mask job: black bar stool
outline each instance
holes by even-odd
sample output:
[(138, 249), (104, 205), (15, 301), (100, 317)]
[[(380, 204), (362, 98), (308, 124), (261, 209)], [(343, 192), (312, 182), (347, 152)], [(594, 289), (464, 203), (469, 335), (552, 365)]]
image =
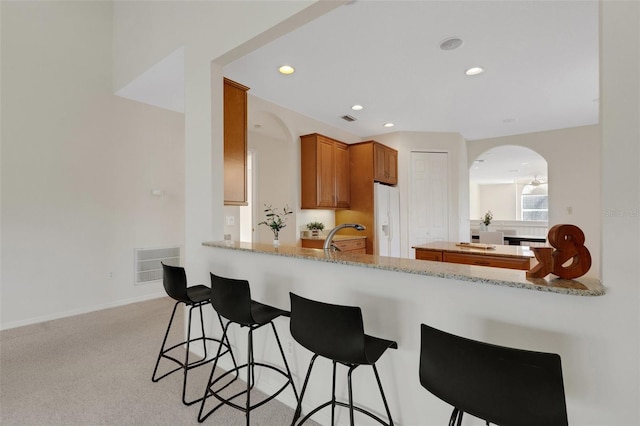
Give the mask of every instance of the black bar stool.
[[(201, 398), (190, 401), (186, 400), (187, 379), (189, 370), (201, 366), (214, 360), (213, 358), (208, 359), (206, 341), (215, 341), (226, 347), (224, 351), (218, 351), (218, 357), (228, 353), (232, 356), (234, 365), (237, 365), (229, 344), (214, 338), (206, 337), (204, 327), (202, 306), (210, 304), (211, 291), (209, 287), (202, 285), (187, 287), (186, 274), (184, 268), (162, 264), (163, 270), (163, 285), (168, 295), (176, 301), (171, 316), (157, 359), (152, 377), (152, 382), (157, 382), (163, 378), (179, 370), (183, 370), (183, 379), (182, 400), (185, 405), (191, 405), (201, 400)], [(189, 314), (186, 340), (180, 342), (170, 347), (166, 348), (167, 339), (178, 307), (181, 303), (189, 307)], [(191, 339), (192, 310), (197, 307), (200, 311), (201, 337)], [(190, 362), (190, 344), (201, 340), (204, 347), (204, 358)], [(156, 378), (160, 362), (164, 358), (178, 364), (176, 368)], [(184, 360), (180, 360), (171, 354), (174, 349), (186, 345)], [(221, 326), (223, 320), (218, 316)]]
[[(233, 323), (249, 328), (248, 333), (248, 358), (246, 363), (224, 373), (215, 379), (214, 374), (217, 363), (217, 357), (213, 365), (204, 396), (199, 410), (198, 421), (202, 422), (223, 405), (228, 405), (246, 413), (246, 424), (250, 425), (250, 412), (271, 400), (281, 393), (287, 386), (291, 385), (297, 402), (298, 396), (286, 358), (276, 329), (273, 320), (281, 316), (289, 317), (289, 312), (267, 305), (252, 300), (248, 281), (221, 277), (211, 274), (211, 295), (213, 305), (217, 312), (228, 321), (223, 328), (223, 340), (227, 339), (228, 328)], [(286, 371), (276, 367), (255, 361), (253, 351), (253, 331), (267, 324), (271, 325), (283, 360)], [(271, 369), (286, 377), (286, 382), (277, 391), (258, 403), (251, 405), (251, 391), (255, 384), (255, 366)], [(247, 368), (247, 378), (246, 389), (228, 398), (221, 396), (220, 391), (229, 385), (227, 384), (219, 389), (213, 390), (214, 385), (230, 374), (238, 374), (239, 369)], [(204, 414), (206, 401), (211, 395), (221, 402)], [(244, 406), (232, 402), (232, 400), (246, 393), (246, 398)], [(218, 355), (223, 348), (223, 344), (219, 344)]]
[(453, 335), (422, 324), (419, 374), (421, 384), (434, 395), (455, 407), (449, 422), (450, 426), (461, 425), (463, 412), (482, 419), (488, 424), (531, 426), (564, 426), (568, 425), (560, 355), (556, 354), (522, 350), (489, 344)]
[[(298, 404), (292, 423), (293, 426), (301, 414), (302, 401), (314, 363), (319, 355), (333, 361), (332, 399), (314, 409), (298, 423), (303, 423), (319, 410), (330, 405), (332, 409), (331, 424), (334, 424), (336, 404), (349, 408), (350, 424), (354, 426), (354, 410), (367, 415), (384, 425), (394, 425), (382, 387), (375, 363), (388, 348), (397, 349), (397, 342), (365, 335), (361, 309), (357, 307), (334, 305), (306, 299), (290, 292), (291, 304), (291, 316), (290, 327), (293, 338), (304, 347), (314, 353), (308, 369)], [(372, 365), (389, 422), (387, 423), (373, 413), (353, 404), (352, 381), (352, 373), (359, 365)], [(349, 404), (336, 400), (335, 392), (336, 382), (336, 366), (337, 362), (348, 367), (348, 382)]]

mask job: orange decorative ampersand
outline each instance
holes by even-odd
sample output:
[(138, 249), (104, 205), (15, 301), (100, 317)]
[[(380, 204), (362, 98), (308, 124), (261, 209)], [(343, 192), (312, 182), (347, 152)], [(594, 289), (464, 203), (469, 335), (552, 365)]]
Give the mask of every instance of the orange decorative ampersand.
[(549, 244), (554, 248), (546, 247), (534, 247), (531, 249), (534, 253), (539, 263), (527, 273), (527, 277), (534, 278), (541, 278), (551, 273), (563, 279), (571, 279), (579, 277), (585, 274), (591, 268), (591, 256), (589, 250), (584, 246), (585, 238), (583, 231), (575, 225), (562, 224), (553, 226), (549, 231), (548, 236)]

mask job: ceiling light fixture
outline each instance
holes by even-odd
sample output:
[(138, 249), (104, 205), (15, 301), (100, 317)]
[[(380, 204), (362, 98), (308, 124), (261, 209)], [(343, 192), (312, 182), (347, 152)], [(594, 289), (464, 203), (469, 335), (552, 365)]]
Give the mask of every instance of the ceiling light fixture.
[(484, 72), (484, 69), (481, 67), (474, 67), (467, 69), (465, 72), (466, 75), (471, 76), (477, 75), (480, 74)]
[(454, 50), (462, 46), (463, 42), (462, 40), (456, 37), (451, 37), (442, 41), (439, 46), (441, 50), (449, 51), (450, 50)]
[(352, 110), (357, 111), (363, 110), (363, 106), (358, 104), (356, 104), (351, 107)]
[(292, 66), (286, 65), (279, 67), (279, 69), (278, 69), (281, 74), (288, 75), (292, 74), (296, 71), (295, 70)]
[(389, 128), (394, 127), (394, 123), (393, 123), (388, 122), (384, 124), (384, 126), (385, 128)]

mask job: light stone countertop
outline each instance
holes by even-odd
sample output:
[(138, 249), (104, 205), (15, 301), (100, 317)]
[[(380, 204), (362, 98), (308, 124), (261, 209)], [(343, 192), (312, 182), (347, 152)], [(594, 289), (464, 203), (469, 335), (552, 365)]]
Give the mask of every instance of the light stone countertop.
[(504, 286), (569, 295), (588, 296), (599, 296), (605, 294), (605, 288), (597, 278), (581, 277), (574, 280), (565, 280), (550, 275), (546, 278), (536, 279), (526, 278), (526, 271), (429, 261), (344, 252), (325, 253), (322, 249), (310, 249), (283, 245), (276, 247), (272, 245), (232, 241), (214, 241), (212, 242), (202, 242), (203, 246), (303, 259), (356, 266), (451, 279), (486, 284)]

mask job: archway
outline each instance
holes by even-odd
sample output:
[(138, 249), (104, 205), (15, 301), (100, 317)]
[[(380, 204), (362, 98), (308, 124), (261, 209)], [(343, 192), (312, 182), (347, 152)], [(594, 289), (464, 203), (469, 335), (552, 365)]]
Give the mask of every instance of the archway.
[[(266, 243), (273, 240), (273, 234), (269, 227), (256, 225), (264, 219), (264, 211), (265, 205), (270, 205), (281, 212), (285, 205), (294, 208), (297, 200), (291, 195), (295, 193), (296, 158), (291, 147), (291, 133), (282, 119), (272, 112), (259, 109), (253, 109), (250, 104), (248, 122), (248, 146), (253, 162), (253, 195), (250, 202), (252, 214), (251, 223), (254, 229), (254, 241)], [(279, 235), (279, 239), (286, 243), (294, 243), (296, 239), (296, 222), (295, 217), (289, 217), (287, 221), (287, 227), (283, 229)]]
[(541, 155), (529, 148), (512, 145), (501, 145), (484, 152), (475, 159), (469, 168), (470, 224), (472, 233), (480, 227), (481, 219), (490, 210), (493, 217), (490, 226), (495, 230), (501, 230), (507, 234), (530, 235), (546, 235), (548, 227), (548, 211), (550, 207), (548, 203), (548, 169), (547, 162)]

